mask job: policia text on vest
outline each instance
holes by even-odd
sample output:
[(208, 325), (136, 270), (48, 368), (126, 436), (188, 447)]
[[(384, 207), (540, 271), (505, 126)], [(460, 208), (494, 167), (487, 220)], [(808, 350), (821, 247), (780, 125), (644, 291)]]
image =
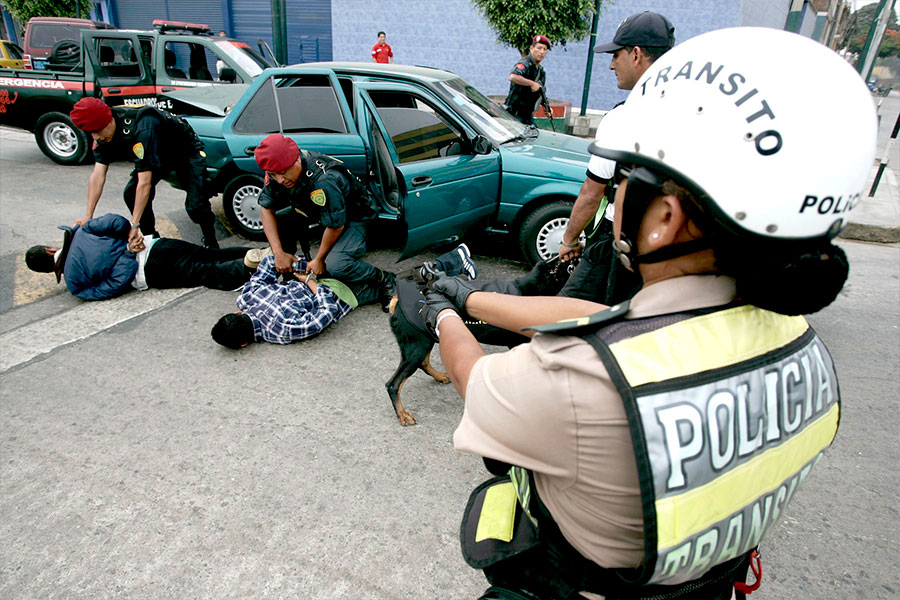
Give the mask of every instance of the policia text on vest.
[(789, 317), (743, 305), (696, 317), (638, 336), (605, 340), (608, 364), (626, 401), (637, 452), (645, 510), (645, 542), (656, 557), (651, 583), (675, 584), (699, 578), (713, 566), (744, 554), (759, 544), (768, 528), (776, 522), (797, 488), (835, 436), (839, 418), (839, 393), (837, 379), (829, 354), (803, 317)]

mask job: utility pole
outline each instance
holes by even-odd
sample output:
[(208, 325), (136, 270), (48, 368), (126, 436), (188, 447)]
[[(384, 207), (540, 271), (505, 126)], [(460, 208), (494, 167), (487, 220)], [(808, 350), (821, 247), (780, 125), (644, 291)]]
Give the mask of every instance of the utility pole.
[(282, 65), (288, 64), (287, 34), (286, 27), (286, 0), (271, 0), (272, 23), (274, 52), (276, 60)]
[(592, 73), (592, 67), (594, 55), (594, 49), (596, 42), (600, 9), (602, 0), (596, 0), (592, 22), (591, 35), (590, 33), (588, 48), (588, 54), (584, 81), (582, 101), (580, 113), (582, 117), (586, 115), (586, 111), (590, 86), (590, 81)]
[(888, 0), (880, 0), (876, 18), (869, 30), (868, 35), (857, 65), (858, 71), (862, 76), (864, 81), (868, 82), (869, 78), (880, 48), (891, 12), (894, 8), (895, 0), (891, 0), (888, 7)]

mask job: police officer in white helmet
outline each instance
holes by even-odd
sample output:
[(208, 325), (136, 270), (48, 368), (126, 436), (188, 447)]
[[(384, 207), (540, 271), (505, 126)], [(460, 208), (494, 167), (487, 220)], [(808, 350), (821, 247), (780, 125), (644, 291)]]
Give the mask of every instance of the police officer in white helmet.
[[(458, 279), (439, 278), (423, 312), (439, 335), (443, 362), (465, 402), (465, 413), (453, 439), (456, 449), (480, 455), (499, 477), (479, 486), (471, 497), (460, 532), (467, 563), (484, 571), (491, 586), (482, 598), (654, 598), (716, 600), (742, 597), (760, 583), (758, 548), (836, 434), (840, 410), (837, 378), (829, 352), (803, 317), (832, 303), (849, 273), (845, 253), (832, 243), (858, 202), (874, 156), (876, 117), (867, 89), (853, 69), (827, 47), (795, 34), (770, 29), (736, 28), (701, 34), (665, 53), (642, 77), (593, 153), (620, 163), (615, 225), (616, 247), (624, 263), (643, 277), (643, 287), (631, 301), (608, 308), (578, 299), (513, 297), (474, 291)], [(506, 353), (486, 355), (456, 314), (461, 313), (513, 330), (529, 326), (533, 340)], [(782, 61), (786, 54), (805, 67), (798, 71)]]

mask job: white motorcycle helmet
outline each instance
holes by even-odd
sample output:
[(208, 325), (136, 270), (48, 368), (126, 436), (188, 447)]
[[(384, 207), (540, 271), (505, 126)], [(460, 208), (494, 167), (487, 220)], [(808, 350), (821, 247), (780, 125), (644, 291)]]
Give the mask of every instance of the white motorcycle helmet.
[[(615, 113), (589, 151), (623, 164), (641, 166), (664, 178), (671, 178), (694, 193), (716, 232), (730, 241), (777, 246), (779, 242), (802, 243), (831, 240), (846, 225), (848, 216), (861, 200), (865, 183), (873, 165), (877, 128), (874, 102), (858, 73), (831, 49), (797, 34), (767, 28), (731, 28), (706, 33), (683, 42), (656, 60)], [(633, 262), (640, 262), (631, 245), (646, 207), (630, 202), (628, 193), (623, 210), (621, 250)], [(643, 261), (653, 262), (676, 254), (673, 248), (665, 256)]]

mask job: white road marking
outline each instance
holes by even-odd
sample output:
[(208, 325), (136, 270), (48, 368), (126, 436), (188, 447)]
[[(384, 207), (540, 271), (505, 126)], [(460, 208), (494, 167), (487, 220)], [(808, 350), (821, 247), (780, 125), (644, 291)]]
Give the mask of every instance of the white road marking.
[(194, 288), (150, 290), (142, 292), (131, 292), (119, 298), (96, 302), (88, 302), (73, 309), (24, 326), (0, 335), (0, 373), (61, 347), (86, 338), (133, 318), (162, 307), (191, 292)]

